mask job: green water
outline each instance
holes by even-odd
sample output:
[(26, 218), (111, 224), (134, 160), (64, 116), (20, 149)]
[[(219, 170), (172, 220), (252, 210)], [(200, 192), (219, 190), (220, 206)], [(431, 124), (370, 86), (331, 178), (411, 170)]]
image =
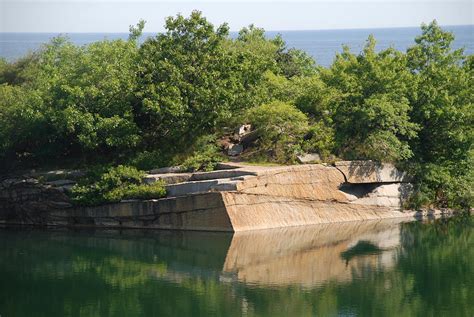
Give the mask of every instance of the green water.
[(474, 316), (474, 220), (468, 217), (422, 223), (418, 222), (402, 223), (396, 221), (362, 222), (251, 232), (239, 234), (151, 231), (90, 231), (13, 229), (7, 228), (0, 229), (0, 313), (1, 317), (18, 316)]

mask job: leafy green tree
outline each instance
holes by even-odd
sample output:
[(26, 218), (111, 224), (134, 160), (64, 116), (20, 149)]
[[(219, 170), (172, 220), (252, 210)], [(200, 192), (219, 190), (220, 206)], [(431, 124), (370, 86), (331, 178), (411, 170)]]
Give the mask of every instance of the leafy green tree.
[(474, 117), (473, 103), (474, 97), (472, 89), (474, 85), (474, 80), (468, 64), (463, 68), (462, 63), (465, 59), (462, 49), (452, 50), (451, 45), (454, 38), (453, 34), (443, 31), (434, 21), (428, 25), (422, 25), (422, 34), (415, 39), (416, 44), (407, 51), (410, 69), (417, 77), (417, 88), (411, 96), (411, 102), (413, 106), (411, 116), (414, 121), (422, 125), (418, 138), (413, 146), (419, 160), (423, 162), (442, 162), (450, 160), (459, 161), (466, 159), (472, 146)]
[[(266, 78), (267, 74), (278, 74), (282, 71), (278, 61), (278, 56), (284, 49), (284, 43), (279, 36), (274, 39), (267, 39), (263, 29), (251, 25), (248, 27), (244, 27), (239, 33), (237, 38), (226, 42), (225, 49), (232, 59), (233, 62), (232, 73), (234, 87), (232, 112), (227, 115), (228, 118), (233, 118), (237, 114), (251, 107), (260, 105), (268, 101), (265, 86)], [(236, 119), (240, 119), (238, 115)]]
[(383, 161), (398, 161), (410, 158), (413, 154), (407, 141), (415, 137), (418, 126), (410, 121), (409, 113), (411, 108), (408, 98), (408, 92), (412, 81), (412, 75), (407, 69), (405, 55), (391, 48), (377, 53), (375, 51), (375, 39), (370, 36), (364, 49), (359, 55), (355, 55), (350, 52), (348, 47), (344, 47), (343, 53), (337, 55), (336, 59), (330, 69), (322, 72), (322, 77), (328, 86), (337, 89), (339, 98), (335, 100), (332, 111), (336, 133), (336, 142), (338, 150), (338, 154), (348, 159), (371, 159)]
[(451, 47), (454, 37), (452, 33), (443, 31), (434, 20), (430, 25), (422, 25), (422, 34), (415, 39), (415, 45), (408, 49), (407, 54), (409, 67), (416, 79), (416, 84), (410, 95), (410, 101), (412, 108), (410, 115), (413, 122), (417, 123), (421, 128), (418, 134), (418, 138), (413, 140), (411, 146), (415, 153), (415, 161), (422, 165), (417, 168), (418, 181), (420, 193), (419, 198), (421, 203), (433, 202), (438, 205), (445, 206), (462, 206), (466, 207), (473, 204), (473, 186), (472, 168), (474, 160), (473, 144), (474, 136), (474, 110), (473, 106), (474, 96), (473, 92), (474, 82), (472, 67), (472, 55), (466, 58), (462, 49), (454, 50)]
[(196, 137), (213, 130), (219, 118), (221, 112), (229, 108), (229, 96), (232, 92), (233, 79), (229, 71), (230, 61), (222, 49), (222, 45), (228, 34), (228, 27), (224, 24), (216, 29), (202, 16), (200, 12), (194, 11), (188, 19), (180, 15), (174, 17), (169, 17), (166, 21), (166, 32), (146, 41), (140, 48), (139, 88), (136, 95), (140, 101), (139, 109), (140, 115), (138, 119), (145, 132), (146, 141), (154, 146), (165, 147), (172, 151), (178, 151), (182, 147), (192, 144)]
[(316, 73), (317, 69), (315, 60), (309, 55), (304, 51), (298, 49), (292, 48), (288, 49), (284, 48), (286, 49), (282, 49), (278, 52), (277, 61), (280, 67), (282, 74), (288, 78), (296, 76), (310, 76)]
[(40, 89), (45, 93), (44, 98), (48, 102), (48, 106), (55, 110), (51, 121), (58, 133), (59, 142), (66, 142), (71, 144), (69, 149), (64, 149), (80, 154), (86, 152), (118, 153), (129, 150), (138, 144), (140, 139), (139, 130), (133, 119), (133, 109), (131, 103), (136, 84), (135, 80), (137, 49), (135, 43), (118, 40), (97, 42), (85, 47), (77, 47), (61, 39), (46, 47), (42, 55), (42, 62), (39, 66), (38, 72)]
[(30, 71), (32, 65), (38, 62), (38, 52), (33, 52), (35, 53), (30, 53), (25, 56), (20, 58), (12, 63), (8, 63), (4, 58), (0, 58), (0, 84), (19, 85), (26, 83), (31, 82), (35, 80)]
[(43, 147), (47, 142), (51, 132), (48, 123), (48, 113), (44, 111), (43, 102), (41, 98), (35, 91), (31, 91), (20, 86), (0, 85), (0, 161), (1, 169), (8, 169), (18, 167), (22, 161), (28, 160), (33, 156), (40, 156), (42, 151), (47, 150)]
[(317, 152), (325, 159), (329, 158), (334, 149), (334, 130), (331, 110), (331, 106), (338, 98), (338, 94), (337, 90), (327, 86), (317, 74), (306, 76), (295, 76), (288, 78), (282, 75), (276, 75), (268, 71), (265, 76), (265, 80), (262, 84), (266, 96), (269, 102), (278, 101), (289, 103), (307, 115), (309, 122), (309, 127), (308, 132), (303, 139), (302, 149), (307, 152)]
[(141, 140), (140, 131), (134, 120), (133, 95), (136, 84), (136, 66), (138, 50), (136, 41), (102, 41), (81, 47), (75, 46), (65, 38), (60, 37), (54, 39), (39, 51), (18, 62), (3, 67), (4, 87), (1, 94), (7, 94), (0, 102), (7, 105), (1, 105), (3, 142), (6, 152), (16, 154), (19, 161), (29, 158), (30, 162), (44, 159), (56, 161), (68, 157), (73, 157), (77, 160), (95, 160), (99, 157), (109, 160), (125, 155), (138, 146)]
[(253, 154), (254, 158), (258, 159), (271, 160), (282, 163), (293, 162), (296, 156), (301, 150), (301, 143), (308, 128), (308, 119), (306, 115), (293, 106), (279, 101), (275, 101), (269, 104), (266, 104), (250, 109), (247, 116), (247, 120), (253, 125), (260, 135), (256, 150)]

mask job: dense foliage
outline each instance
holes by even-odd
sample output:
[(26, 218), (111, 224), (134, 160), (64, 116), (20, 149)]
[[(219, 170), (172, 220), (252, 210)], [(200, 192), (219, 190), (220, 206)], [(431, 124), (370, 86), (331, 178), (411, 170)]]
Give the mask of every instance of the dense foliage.
[[(0, 165), (7, 169), (49, 165), (59, 166), (105, 164), (126, 164), (142, 169), (182, 163), (189, 170), (212, 169), (221, 158), (217, 140), (240, 123), (252, 123), (260, 137), (244, 154), (249, 159), (291, 164), (301, 152), (318, 152), (323, 160), (344, 159), (369, 159), (394, 162), (411, 171), (415, 177), (417, 190), (411, 201), (414, 206), (431, 205), (466, 208), (473, 205), (473, 128), (474, 124), (473, 93), (474, 58), (451, 48), (453, 34), (442, 30), (435, 21), (422, 27), (421, 34), (405, 53), (390, 48), (377, 52), (375, 39), (370, 36), (362, 52), (355, 54), (346, 46), (329, 68), (319, 67), (305, 52), (287, 48), (280, 37), (267, 39), (264, 30), (252, 26), (242, 29), (236, 38), (230, 38), (227, 25), (214, 27), (197, 10), (188, 17), (178, 16), (166, 19), (166, 32), (139, 42), (144, 22), (130, 28), (129, 40), (106, 40), (83, 46), (75, 46), (65, 38), (56, 38), (40, 50), (11, 63), (0, 60)], [(85, 196), (90, 189), (83, 189)]]
[(97, 205), (114, 202), (118, 202), (124, 199), (155, 199), (164, 197), (166, 193), (163, 182), (156, 182), (150, 185), (143, 183), (143, 179), (144, 173), (133, 167), (119, 165), (119, 166), (106, 169), (102, 167), (91, 169), (87, 177), (83, 178), (79, 184), (75, 185), (72, 189), (71, 195), (72, 201), (79, 205)]

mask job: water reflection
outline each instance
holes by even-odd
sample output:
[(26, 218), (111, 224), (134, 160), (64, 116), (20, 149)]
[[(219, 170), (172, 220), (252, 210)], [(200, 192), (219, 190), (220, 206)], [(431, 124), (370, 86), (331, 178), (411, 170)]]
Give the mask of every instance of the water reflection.
[(11, 229), (0, 230), (0, 316), (266, 316), (293, 316), (378, 315), (391, 316), (414, 315), (449, 315), (472, 316), (474, 312), (469, 295), (474, 293), (474, 239), (472, 218), (461, 220), (443, 220), (429, 224), (386, 221), (355, 222), (229, 234), (208, 232), (124, 231), (17, 230)]
[(313, 287), (332, 280), (339, 281), (349, 281), (360, 276), (362, 272), (390, 268), (394, 265), (400, 240), (399, 220), (391, 221), (352, 222), (303, 227), (236, 233), (233, 238), (227, 254), (223, 269), (224, 273), (234, 273), (237, 280), (246, 283), (265, 286), (278, 286), (295, 284), (307, 287)]

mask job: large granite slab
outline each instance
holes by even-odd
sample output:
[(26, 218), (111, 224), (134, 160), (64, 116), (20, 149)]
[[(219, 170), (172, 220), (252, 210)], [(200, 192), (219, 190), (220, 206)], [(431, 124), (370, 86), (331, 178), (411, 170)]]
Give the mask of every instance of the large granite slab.
[(335, 167), (343, 173), (347, 183), (382, 183), (405, 182), (411, 181), (406, 173), (399, 170), (391, 163), (381, 163), (373, 161), (340, 161), (335, 163)]

